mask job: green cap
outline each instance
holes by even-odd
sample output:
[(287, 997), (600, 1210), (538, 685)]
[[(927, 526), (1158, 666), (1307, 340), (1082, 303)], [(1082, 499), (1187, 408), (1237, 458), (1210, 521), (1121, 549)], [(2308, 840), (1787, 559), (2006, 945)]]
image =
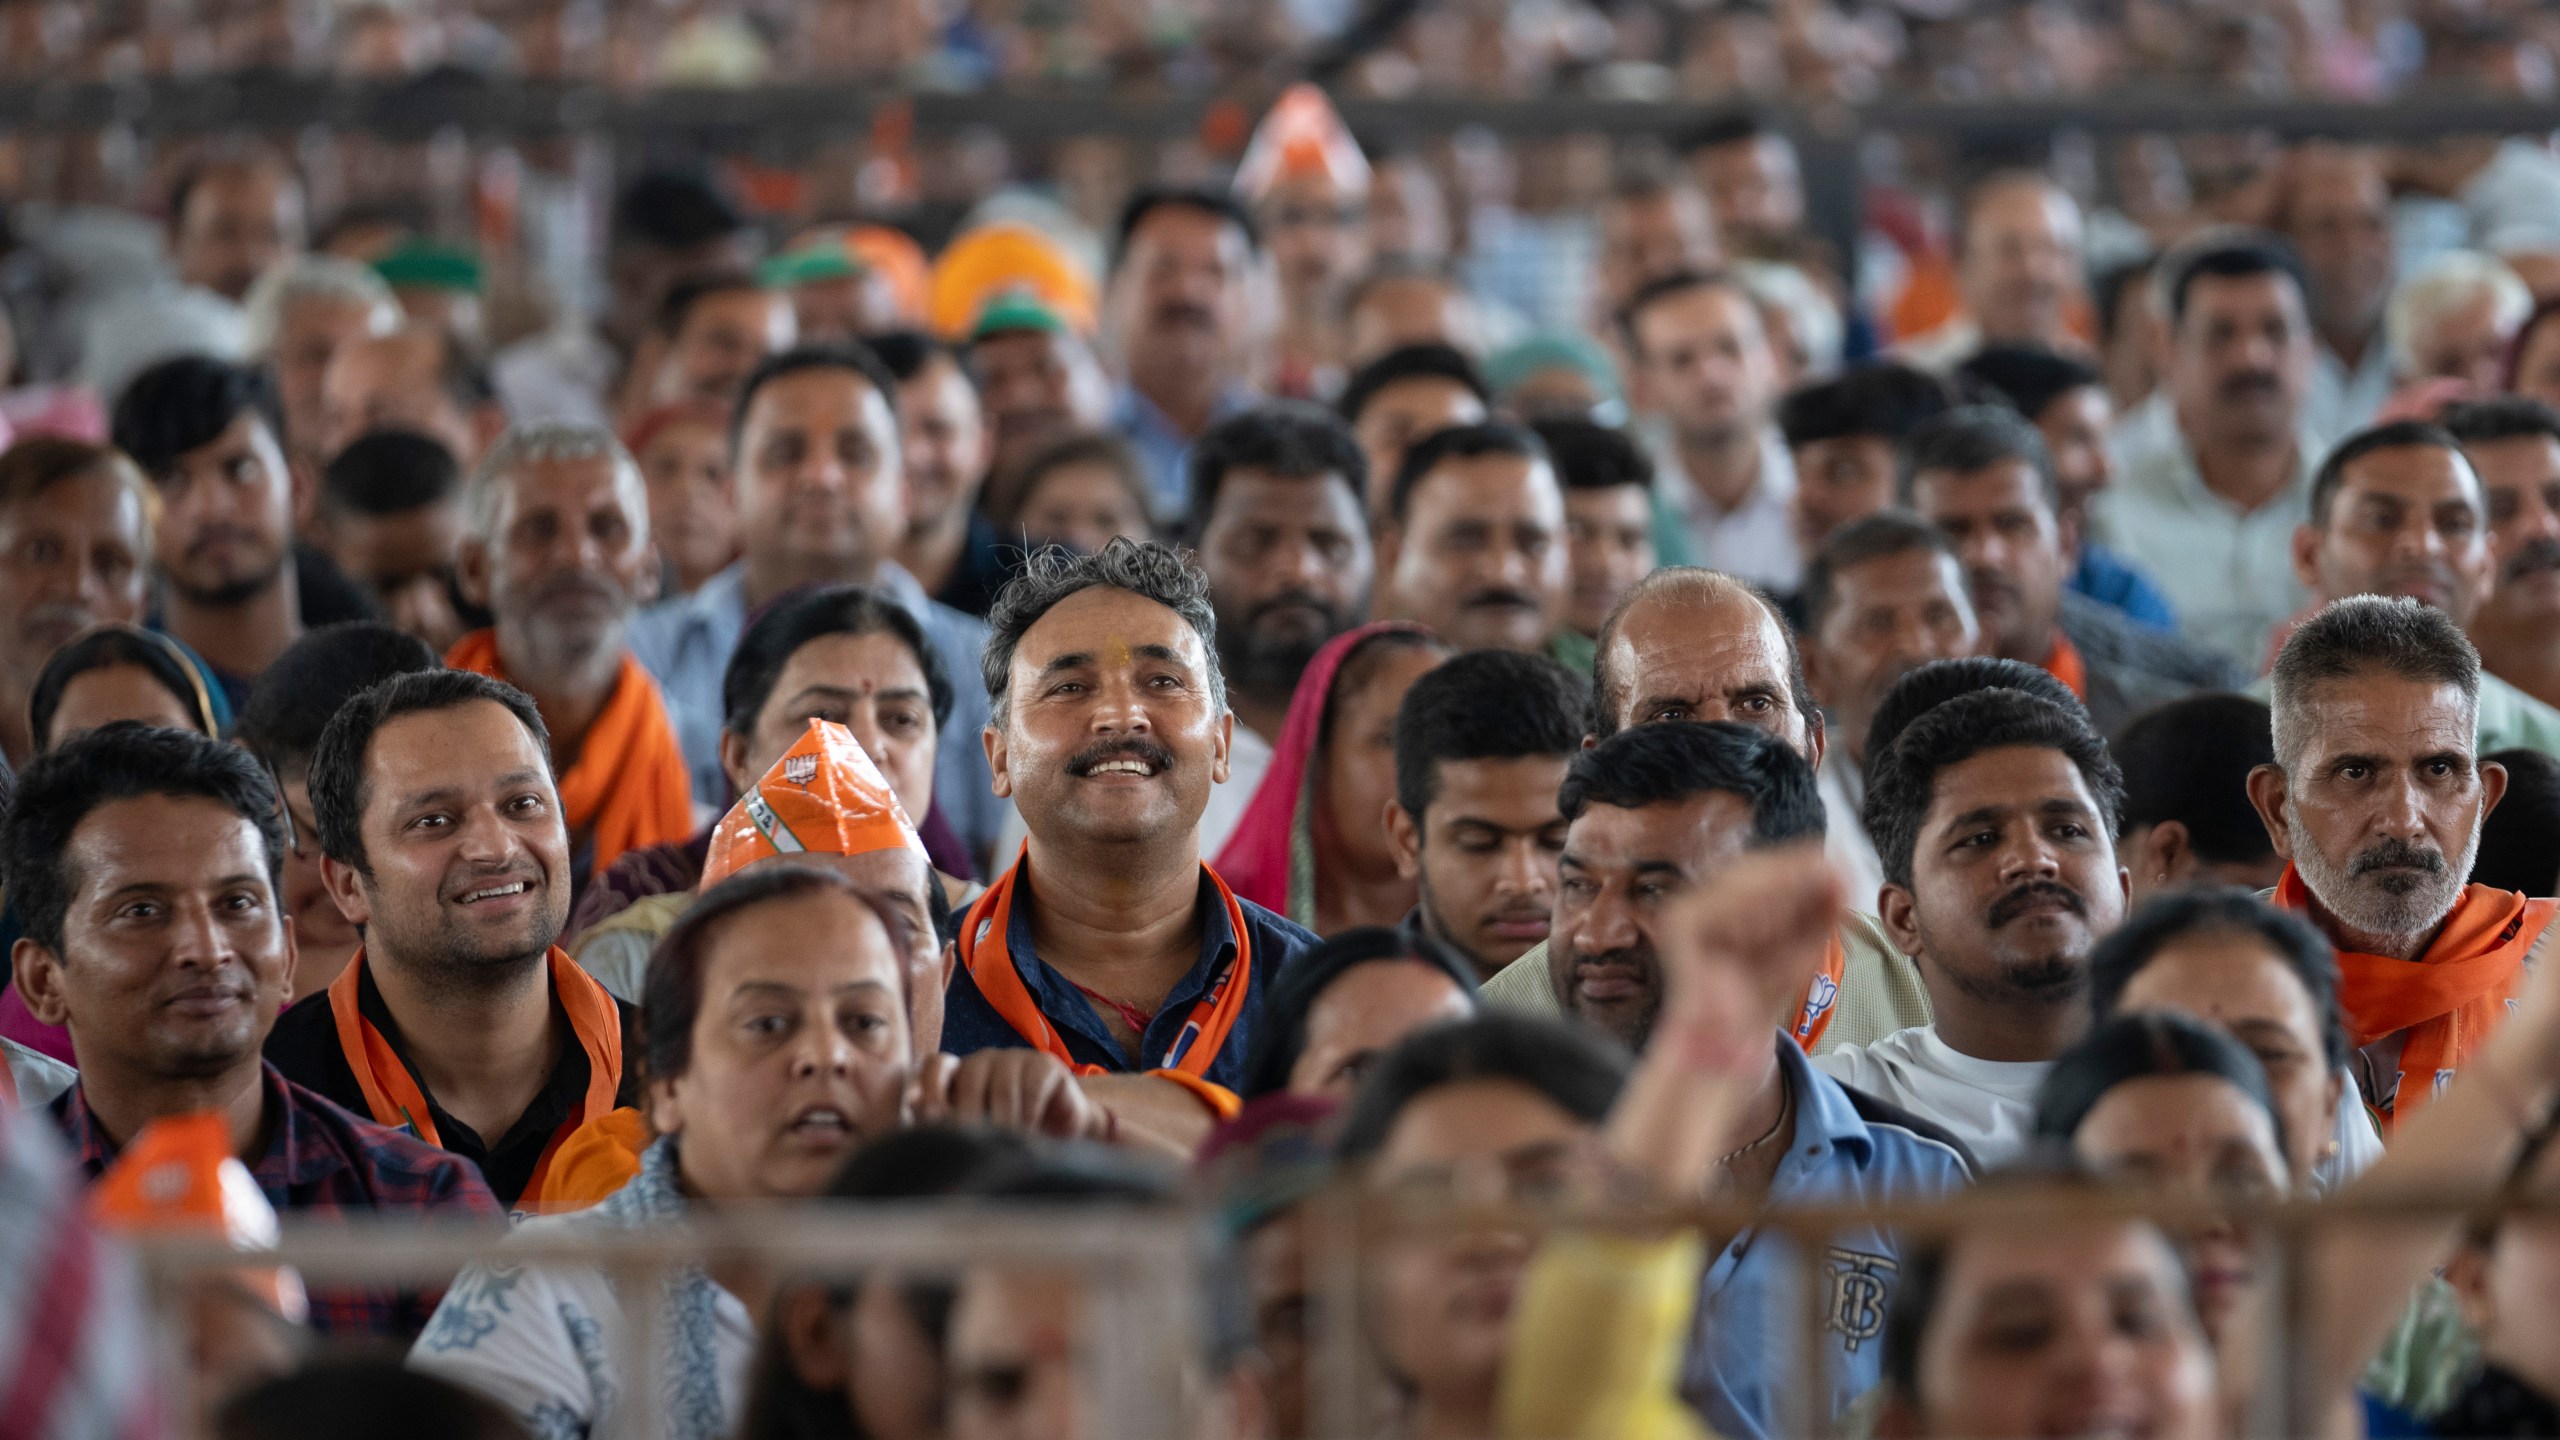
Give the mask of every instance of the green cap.
[(374, 262), (374, 270), (387, 285), (478, 294), (483, 289), (483, 273), (479, 260), (467, 250), (414, 239), (402, 242)]
[(1483, 366), (1487, 383), (1500, 395), (1540, 372), (1568, 368), (1584, 375), (1605, 400), (1616, 401), (1622, 398), (1618, 376), (1607, 351), (1589, 337), (1569, 332), (1547, 332), (1530, 336), (1490, 356)]
[(774, 288), (786, 288), (835, 280), (860, 278), (868, 269), (840, 243), (785, 252), (767, 259), (759, 268), (758, 277), (761, 284)]
[(1064, 333), (1070, 328), (1059, 314), (1035, 295), (1026, 291), (1016, 290), (997, 295), (981, 310), (969, 333), (972, 343), (998, 333), (1021, 331)]

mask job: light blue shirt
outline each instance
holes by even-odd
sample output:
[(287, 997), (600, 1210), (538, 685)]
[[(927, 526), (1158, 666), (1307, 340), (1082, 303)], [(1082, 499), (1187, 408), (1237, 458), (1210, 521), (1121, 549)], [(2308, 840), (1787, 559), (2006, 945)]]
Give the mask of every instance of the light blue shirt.
[[(729, 784), (719, 764), (723, 677), (748, 621), (743, 560), (714, 575), (691, 594), (660, 603), (635, 618), (630, 634), (631, 651), (660, 682), (687, 760), (697, 800), (726, 796)], [(984, 622), (931, 600), (912, 576), (893, 564), (883, 564), (873, 588), (914, 615), (947, 672), (954, 694), (953, 712), (940, 729), (933, 800), (973, 854), (982, 858), (990, 853), (1011, 807), (994, 795), (981, 736), (992, 711), (981, 676), (980, 658), (987, 633)]]
[[(1793, 1393), (1810, 1368), (1790, 1360), (1801, 1329), (1794, 1297), (1799, 1268), (1793, 1247), (1774, 1232), (1743, 1231), (1711, 1260), (1702, 1279), (1695, 1331), (1683, 1362), (1682, 1393), (1715, 1434), (1734, 1440), (1764, 1440), (1785, 1432)], [(1767, 1197), (1774, 1208), (1796, 1203), (1849, 1205), (1932, 1199), (1960, 1189), (1970, 1180), (1967, 1161), (1954, 1147), (1900, 1124), (1862, 1114), (1847, 1087), (1816, 1070), (1793, 1043), (1780, 1036), (1776, 1052), (1796, 1107), (1790, 1149), (1780, 1160)], [(1818, 1421), (1825, 1429), (1855, 1401), (1882, 1381), (1884, 1323), (1900, 1281), (1902, 1245), (1891, 1233), (1863, 1228), (1830, 1236), (1822, 1269), (1829, 1287), (1822, 1303), (1825, 1346)]]
[[(1108, 424), (1135, 449), (1147, 469), (1154, 517), (1159, 526), (1169, 530), (1182, 525), (1189, 507), (1187, 453), (1193, 438), (1182, 433), (1157, 405), (1133, 387), (1123, 385), (1114, 396)], [(1240, 386), (1231, 386), (1220, 395), (1211, 412), (1212, 424), (1250, 408), (1257, 402), (1252, 392)]]

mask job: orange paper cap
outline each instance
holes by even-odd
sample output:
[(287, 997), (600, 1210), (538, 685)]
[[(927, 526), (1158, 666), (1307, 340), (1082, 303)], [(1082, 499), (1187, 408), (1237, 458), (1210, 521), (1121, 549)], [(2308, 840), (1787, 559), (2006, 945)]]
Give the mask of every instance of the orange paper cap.
[[(279, 1218), (246, 1167), (230, 1153), (229, 1127), (221, 1115), (206, 1113), (167, 1117), (151, 1122), (124, 1148), (90, 1192), (91, 1210), (103, 1228), (121, 1232), (193, 1232), (216, 1236), (236, 1250), (274, 1250), (279, 1238)], [(307, 1317), (307, 1298), (297, 1274), (288, 1268), (244, 1269), (231, 1277), (290, 1322), (300, 1325)]]
[(1371, 179), (1370, 168), (1359, 145), (1321, 88), (1303, 81), (1286, 89), (1256, 130), (1234, 177), (1236, 191), (1249, 200), (1260, 201), (1282, 180), (1317, 174), (1329, 178), (1341, 194), (1365, 198)]
[(760, 859), (804, 853), (854, 855), (901, 847), (924, 853), (916, 831), (876, 765), (844, 726), (813, 718), (803, 736), (721, 819), (713, 834), (700, 885), (706, 890)]

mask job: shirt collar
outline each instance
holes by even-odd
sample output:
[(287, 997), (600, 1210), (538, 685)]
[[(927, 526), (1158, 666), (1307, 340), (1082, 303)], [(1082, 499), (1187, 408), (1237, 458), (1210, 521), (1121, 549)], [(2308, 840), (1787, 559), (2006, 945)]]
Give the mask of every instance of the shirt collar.
[(1788, 1177), (1827, 1163), (1834, 1152), (1847, 1150), (1855, 1162), (1862, 1162), (1873, 1154), (1874, 1138), (1843, 1087), (1818, 1071), (1793, 1040), (1781, 1035), (1777, 1045), (1779, 1066), (1795, 1099), (1796, 1113), (1792, 1144), (1778, 1166), (1781, 1185)]
[[(1108, 1050), (1118, 1048), (1073, 983), (1038, 957), (1029, 920), (1034, 899), (1027, 886), (1017, 891), (1006, 934), (1007, 955), (1043, 1013), (1059, 1028), (1071, 1028)], [(1197, 906), (1202, 922), (1201, 951), (1192, 968), (1170, 990), (1147, 1030), (1152, 1035), (1168, 1013), (1187, 1010), (1220, 976), (1238, 944), (1235, 929), (1203, 866), (1199, 882)], [(1144, 1054), (1126, 1057), (1134, 1067), (1145, 1064)], [(1257, 967), (1272, 962), (1257, 956)]]
[[(306, 1132), (308, 1123), (280, 1070), (261, 1059), (261, 1128), (268, 1138), (265, 1148), (249, 1167), (261, 1189), (269, 1192), (315, 1183), (345, 1166), (344, 1158), (331, 1146), (318, 1143)], [(105, 1132), (86, 1103), (84, 1086), (74, 1085), (60, 1100), (62, 1129), (79, 1164), (94, 1175), (113, 1165), (123, 1146)]]
[[(2164, 394), (2153, 398), (2162, 405), (2166, 416), (2167, 447), (2161, 452), (2167, 463), (2160, 466), (2166, 485), (2184, 502), (2193, 505), (2209, 505), (2229, 513), (2232, 504), (2205, 486), (2193, 446)], [(2282, 496), (2259, 509), (2265, 511), (2289, 498), (2306, 497), (2322, 446), (2297, 422), (2294, 471)]]

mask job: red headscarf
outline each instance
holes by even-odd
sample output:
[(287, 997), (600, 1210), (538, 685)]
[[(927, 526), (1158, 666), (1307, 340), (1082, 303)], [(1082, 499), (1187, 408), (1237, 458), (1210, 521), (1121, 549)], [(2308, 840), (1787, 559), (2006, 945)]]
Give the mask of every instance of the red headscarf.
[(1295, 691), (1268, 770), (1213, 866), (1235, 893), (1279, 914), (1289, 914), (1293, 840), (1307, 791), (1309, 774), (1334, 685), (1350, 656), (1370, 638), (1390, 632), (1428, 634), (1424, 628), (1407, 622), (1386, 621), (1359, 626), (1328, 641), (1307, 664)]

